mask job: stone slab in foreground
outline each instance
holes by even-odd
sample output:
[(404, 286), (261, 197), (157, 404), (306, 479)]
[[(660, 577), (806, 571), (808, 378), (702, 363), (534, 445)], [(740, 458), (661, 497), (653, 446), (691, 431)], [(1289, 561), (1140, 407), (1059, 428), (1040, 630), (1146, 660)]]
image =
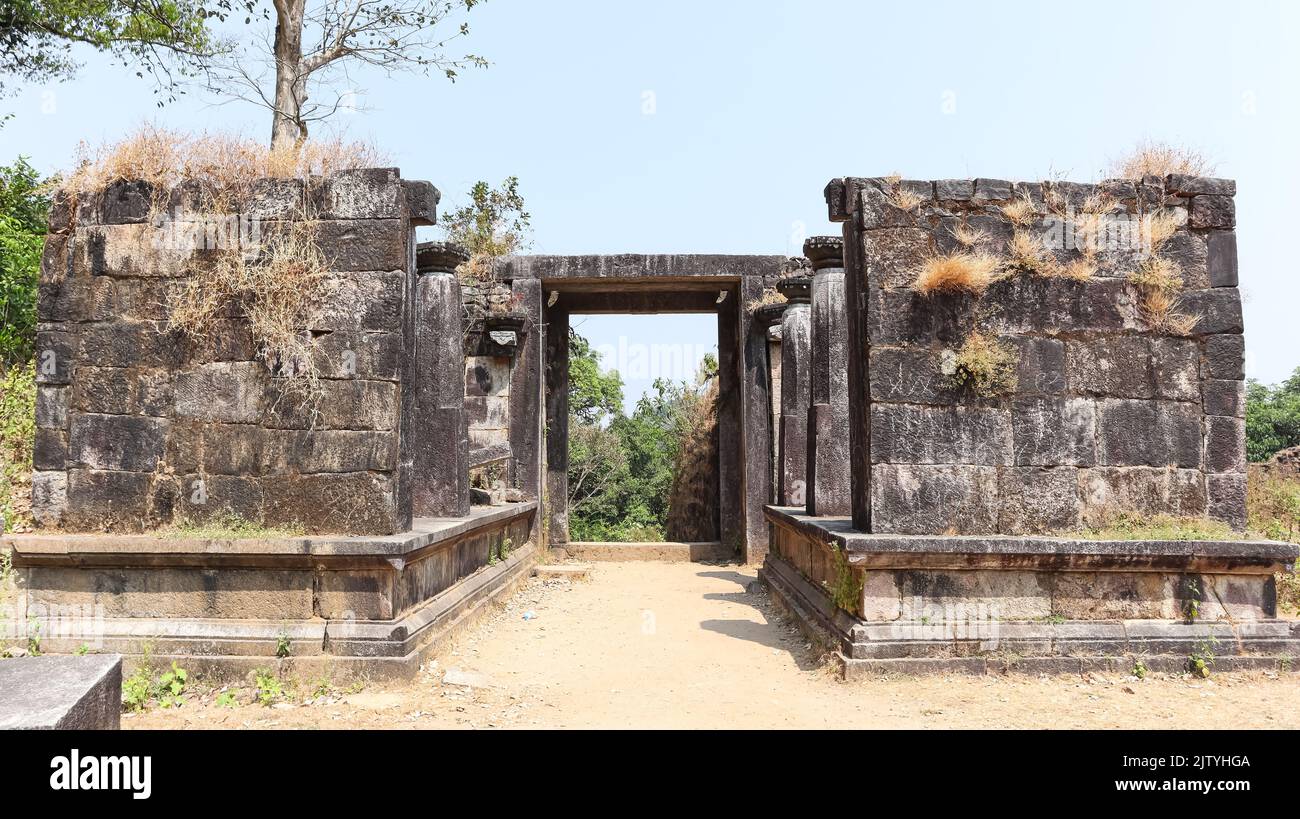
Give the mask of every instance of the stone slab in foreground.
[(0, 661), (0, 729), (114, 730), (120, 728), (122, 659), (116, 655), (25, 657)]

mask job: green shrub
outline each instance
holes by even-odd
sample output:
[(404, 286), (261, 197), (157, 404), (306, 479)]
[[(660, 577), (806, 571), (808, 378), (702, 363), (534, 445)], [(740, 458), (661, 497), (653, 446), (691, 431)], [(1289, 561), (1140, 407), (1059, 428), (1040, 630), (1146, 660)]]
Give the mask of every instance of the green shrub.
[(0, 376), (0, 513), (3, 517), (5, 531), (19, 530), (30, 527), (30, 480), (35, 429), (35, 407), (36, 389), (34, 368), (30, 363), (10, 368)]
[(30, 361), (34, 353), (35, 339), (37, 286), (46, 230), (49, 202), (47, 197), (40, 193), (41, 183), (36, 172), (22, 157), (9, 166), (0, 166), (0, 371)]

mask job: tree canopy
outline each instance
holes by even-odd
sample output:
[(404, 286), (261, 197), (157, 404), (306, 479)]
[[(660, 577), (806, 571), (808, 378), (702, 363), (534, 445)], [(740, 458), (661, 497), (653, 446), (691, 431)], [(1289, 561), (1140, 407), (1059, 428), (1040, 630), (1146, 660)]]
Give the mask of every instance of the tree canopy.
[(1247, 434), (1247, 456), (1250, 461), (1265, 461), (1278, 451), (1300, 445), (1300, 367), (1287, 380), (1276, 386), (1269, 386), (1252, 379), (1247, 384), (1246, 420)]

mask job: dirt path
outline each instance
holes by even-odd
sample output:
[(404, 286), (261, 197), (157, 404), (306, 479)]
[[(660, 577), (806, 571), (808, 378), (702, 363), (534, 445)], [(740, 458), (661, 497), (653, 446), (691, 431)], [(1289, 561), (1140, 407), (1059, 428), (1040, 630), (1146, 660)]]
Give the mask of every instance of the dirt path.
[[(1165, 727), (1300, 727), (1300, 675), (1225, 674), (1206, 680), (1157, 675), (1142, 681), (1122, 677), (947, 676), (840, 682), (818, 661), (798, 632), (777, 617), (765, 593), (747, 591), (756, 574), (745, 567), (693, 564), (627, 563), (597, 564), (591, 581), (532, 581), (499, 613), (413, 682), (399, 686), (373, 685), (358, 693), (313, 696), (304, 683), (290, 704), (220, 707), (211, 695), (193, 697), (183, 709), (157, 710), (124, 718), (124, 727), (582, 727), (608, 728), (797, 727)], [(443, 682), (448, 675), (468, 685)]]

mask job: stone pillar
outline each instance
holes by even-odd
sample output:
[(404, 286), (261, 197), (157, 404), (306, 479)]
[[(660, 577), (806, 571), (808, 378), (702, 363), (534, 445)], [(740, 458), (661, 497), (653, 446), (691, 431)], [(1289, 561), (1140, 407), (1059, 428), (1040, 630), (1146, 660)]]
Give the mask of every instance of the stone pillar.
[[(773, 499), (773, 487), (770, 372), (768, 362), (766, 328), (752, 313), (742, 307), (739, 311), (740, 398), (743, 505), (743, 526), (742, 555), (745, 562), (751, 564), (761, 563), (766, 556), (768, 544), (768, 526), (764, 509)], [(746, 305), (762, 297), (764, 282), (760, 276), (746, 276), (741, 279), (739, 304)], [(724, 473), (720, 476), (723, 484), (735, 478)], [(720, 390), (727, 391), (726, 381), (720, 383)]]
[[(525, 316), (525, 325), (517, 337), (516, 354), (510, 377), (509, 420), (509, 438), (511, 450), (511, 479), (524, 498), (541, 502), (543, 481), (544, 389), (543, 371), (545, 364), (543, 297), (540, 279), (515, 279), (511, 282), (512, 296), (518, 310)], [(533, 518), (529, 539), (536, 544), (542, 544), (543, 514), (540, 508)]]
[(719, 391), (717, 408), (718, 422), (719, 514), (720, 541), (724, 544), (742, 552), (743, 522), (741, 495), (741, 423), (739, 389), (740, 372), (739, 339), (739, 288), (728, 291), (718, 307)]
[(813, 266), (811, 321), (811, 402), (807, 420), (807, 512), (815, 516), (849, 516), (852, 512), (852, 471), (850, 461), (848, 368), (848, 327), (842, 238), (837, 236), (817, 236), (805, 241), (804, 254)]
[(414, 427), (410, 432), (414, 443), (412, 500), (414, 517), (455, 517), (468, 515), (470, 508), (468, 473), (468, 431), (464, 408), (464, 362), (461, 323), (462, 301), (455, 269), (469, 257), (459, 246), (438, 242), (420, 243), (416, 252), (414, 373), (416, 402)]
[(546, 496), (547, 542), (551, 548), (561, 546), (569, 541), (568, 520), (568, 475), (569, 359), (569, 313), (561, 307), (546, 308), (546, 382), (545, 395), (546, 417)]
[(807, 435), (809, 410), (811, 403), (811, 378), (810, 355), (811, 333), (810, 280), (805, 277), (790, 277), (779, 283), (778, 288), (788, 299), (781, 320), (781, 381), (779, 441), (779, 477), (777, 489), (778, 505), (802, 507), (806, 504), (806, 477), (808, 465)]

